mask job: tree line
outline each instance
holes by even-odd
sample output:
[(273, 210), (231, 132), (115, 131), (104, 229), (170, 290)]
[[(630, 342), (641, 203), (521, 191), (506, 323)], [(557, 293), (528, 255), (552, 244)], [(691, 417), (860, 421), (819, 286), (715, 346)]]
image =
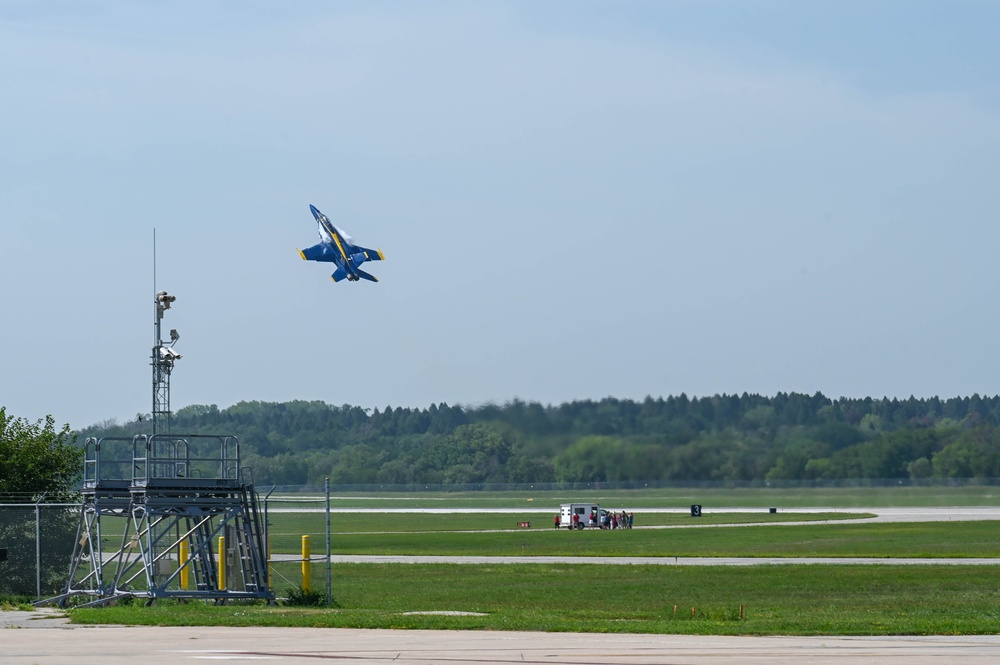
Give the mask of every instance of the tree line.
[[(326, 477), (336, 484), (424, 484), (697, 481), (761, 482), (863, 479), (1000, 478), (1000, 396), (908, 399), (829, 398), (818, 392), (812, 395), (796, 393), (724, 395), (705, 397), (671, 396), (666, 398), (581, 400), (553, 406), (517, 400), (500, 405), (407, 407), (368, 409), (350, 405), (334, 406), (321, 401), (243, 402), (221, 410), (215, 405), (191, 405), (172, 415), (172, 432), (235, 435), (241, 440), (243, 466), (252, 468), (257, 483), (286, 485), (321, 484)], [(148, 434), (146, 418), (123, 424), (110, 421), (81, 430), (78, 437)]]

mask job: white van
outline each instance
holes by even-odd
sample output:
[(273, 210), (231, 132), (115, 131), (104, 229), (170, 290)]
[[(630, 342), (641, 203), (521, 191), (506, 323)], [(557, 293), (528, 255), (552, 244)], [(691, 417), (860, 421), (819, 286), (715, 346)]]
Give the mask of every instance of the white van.
[[(560, 505), (560, 527), (572, 529), (574, 527), (579, 529), (588, 528), (599, 528), (601, 511), (600, 505), (591, 503), (569, 503)], [(574, 522), (574, 515), (578, 517)]]

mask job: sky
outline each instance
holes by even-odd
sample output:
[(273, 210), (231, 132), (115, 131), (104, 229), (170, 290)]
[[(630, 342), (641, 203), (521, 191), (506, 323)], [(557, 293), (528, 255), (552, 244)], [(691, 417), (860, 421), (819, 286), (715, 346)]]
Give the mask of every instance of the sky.
[[(826, 2), (716, 0), (497, 2), (117, 2), (0, 0), (0, 403), (11, 417), (55, 419), (76, 429), (151, 412), (155, 291), (177, 296), (162, 325), (179, 331), (170, 406), (313, 400), (371, 408), (534, 401), (556, 405), (571, 400), (819, 391), (832, 398), (995, 395), (1000, 387), (998, 280), (1000, 185), (1000, 3), (983, 0)], [(318, 242), (311, 203), (364, 246), (382, 248), (386, 261), (369, 265), (380, 283), (332, 283), (333, 265), (302, 261), (296, 251)]]

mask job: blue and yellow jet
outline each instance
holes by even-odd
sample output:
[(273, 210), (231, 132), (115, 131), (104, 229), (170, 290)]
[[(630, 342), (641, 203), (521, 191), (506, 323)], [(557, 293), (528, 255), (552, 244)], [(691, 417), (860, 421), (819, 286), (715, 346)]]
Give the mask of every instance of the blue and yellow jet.
[(298, 250), (302, 259), (336, 263), (338, 267), (331, 277), (335, 283), (343, 280), (356, 281), (361, 278), (375, 282), (379, 281), (376, 277), (360, 269), (359, 266), (366, 261), (384, 260), (384, 256), (381, 250), (371, 250), (354, 244), (349, 236), (337, 227), (322, 213), (314, 206), (310, 204), (310, 209), (316, 219), (321, 243), (304, 250)]

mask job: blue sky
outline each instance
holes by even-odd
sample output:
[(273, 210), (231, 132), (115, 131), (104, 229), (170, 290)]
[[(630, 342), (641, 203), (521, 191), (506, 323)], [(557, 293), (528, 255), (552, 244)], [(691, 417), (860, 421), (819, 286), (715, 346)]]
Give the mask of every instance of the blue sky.
[[(792, 391), (854, 397), (996, 394), (1000, 363), (995, 354), (1000, 145), (1000, 5), (993, 2), (678, 2), (170, 3), (0, 2), (0, 79), (4, 122), (0, 124), (0, 270), (4, 315), (0, 338), (0, 406), (32, 420), (50, 414), (75, 428), (151, 410), (150, 349), (153, 342), (153, 229), (157, 246), (156, 286), (178, 296), (163, 325), (181, 331), (171, 406), (304, 399), (373, 407), (569, 399)], [(387, 260), (371, 267), (381, 283), (333, 284), (326, 265), (301, 262), (295, 250), (317, 240), (308, 204), (314, 204), (364, 245), (381, 247)]]

